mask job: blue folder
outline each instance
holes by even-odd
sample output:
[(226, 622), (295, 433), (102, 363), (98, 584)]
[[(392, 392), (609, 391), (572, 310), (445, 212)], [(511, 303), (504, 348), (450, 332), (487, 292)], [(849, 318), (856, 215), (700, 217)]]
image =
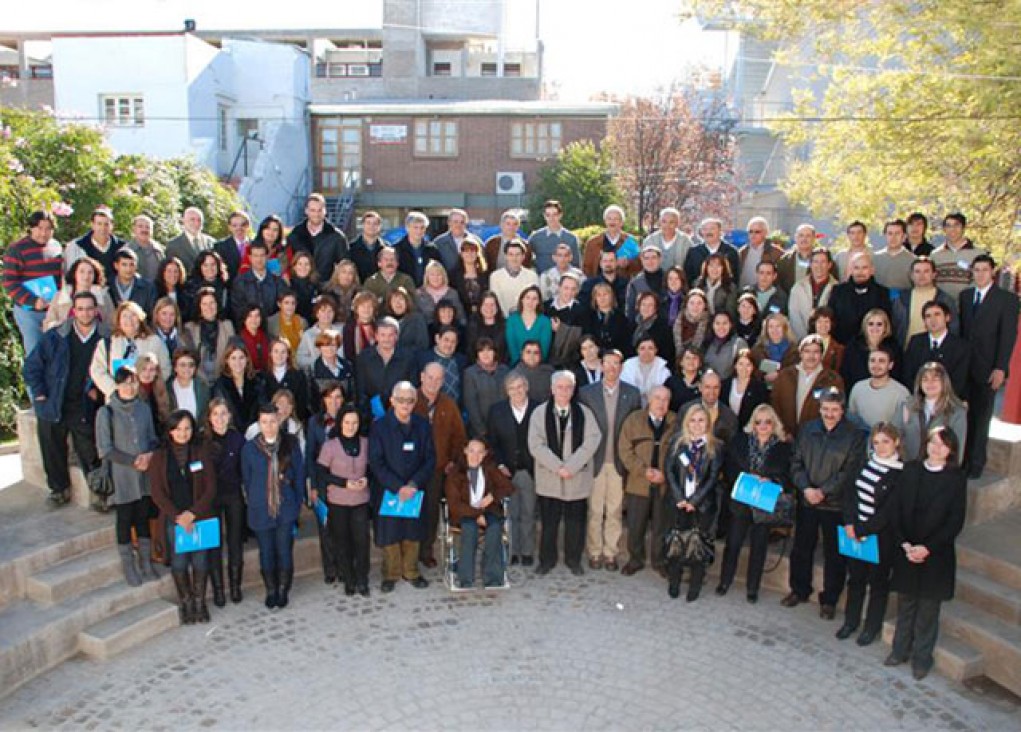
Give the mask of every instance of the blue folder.
[(406, 501), (400, 501), (398, 492), (385, 491), (379, 513), (380, 516), (386, 517), (405, 518), (414, 519), (419, 517), (421, 513), (424, 491), (418, 489), (413, 498)]
[(221, 539), (220, 522), (218, 517), (194, 522), (192, 532), (185, 531), (180, 525), (175, 525), (175, 543), (174, 552), (179, 553), (185, 553), (205, 550), (220, 547)]
[(50, 302), (56, 294), (58, 289), (56, 279), (52, 276), (43, 276), (45, 277), (34, 278), (23, 283), (25, 288), (29, 290), (36, 298), (40, 298), (46, 302)]
[(326, 503), (320, 499), (318, 499), (314, 502), (312, 507), (321, 526), (326, 526), (327, 522), (328, 511)]
[(268, 259), (267, 262), (267, 270), (271, 273), (278, 276), (282, 276), (282, 267), (280, 261), (277, 259)]
[(878, 537), (874, 534), (859, 540), (852, 539), (848, 537), (844, 526), (840, 526), (838, 530), (838, 547), (839, 553), (850, 558), (879, 565)]
[(734, 484), (731, 495), (732, 499), (769, 513), (775, 510), (776, 502), (783, 490), (781, 485), (768, 481), (762, 481), (758, 477), (741, 472)]
[(136, 363), (136, 357), (129, 357), (131, 358), (113, 359), (111, 365), (111, 375), (115, 377), (117, 373), (122, 367), (127, 366), (135, 367)]
[(378, 420), (385, 416), (386, 412), (386, 409), (380, 396), (376, 394), (370, 401), (371, 412), (374, 420)]

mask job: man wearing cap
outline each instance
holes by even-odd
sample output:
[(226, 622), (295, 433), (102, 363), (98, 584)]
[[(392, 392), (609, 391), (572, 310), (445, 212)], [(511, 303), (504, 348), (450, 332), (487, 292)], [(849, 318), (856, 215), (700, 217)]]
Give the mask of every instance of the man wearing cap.
[(854, 483), (865, 457), (865, 433), (845, 418), (843, 391), (835, 387), (825, 389), (819, 399), (819, 417), (807, 423), (796, 438), (791, 467), (792, 477), (799, 499), (790, 564), (790, 593), (781, 601), (784, 607), (793, 607), (810, 599), (815, 551), (821, 529), (823, 540), (824, 562), (824, 585), (819, 597), (820, 617), (832, 621), (845, 582), (846, 562), (838, 550), (838, 537), (842, 516), (842, 503), (845, 492), (854, 490)]

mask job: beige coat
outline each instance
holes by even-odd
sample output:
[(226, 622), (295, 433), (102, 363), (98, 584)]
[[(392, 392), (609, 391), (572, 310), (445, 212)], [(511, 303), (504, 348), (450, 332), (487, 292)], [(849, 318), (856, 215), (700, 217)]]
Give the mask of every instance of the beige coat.
[[(111, 370), (113, 362), (122, 358), (128, 344), (127, 338), (121, 336), (112, 336), (109, 341), (109, 353), (106, 340), (102, 340), (97, 343), (90, 369), (90, 375), (93, 381), (108, 400), (115, 389), (114, 375)], [(154, 353), (158, 359), (161, 379), (166, 380), (172, 372), (169, 355), (163, 341), (156, 335), (134, 339), (137, 350), (136, 357), (146, 353)]]
[(627, 471), (625, 493), (649, 498), (650, 485), (645, 475), (647, 468), (654, 467), (665, 473), (667, 450), (675, 429), (676, 417), (674, 412), (668, 411), (665, 417), (665, 428), (661, 439), (658, 463), (654, 466), (650, 464), (654, 447), (653, 432), (648, 419), (650, 412), (646, 409), (633, 411), (625, 420), (621, 428), (618, 444), (618, 454)]
[[(65, 284), (53, 299), (46, 313), (41, 330), (46, 331), (59, 326), (67, 320), (73, 305), (72, 289), (70, 285)], [(97, 298), (98, 314), (99, 319), (109, 327), (112, 327), (114, 311), (108, 292), (105, 288), (95, 285), (89, 289)]]
[[(535, 462), (534, 471), (536, 495), (568, 501), (587, 499), (592, 492), (594, 477), (592, 461), (601, 439), (601, 433), (594, 414), (587, 406), (579, 405), (585, 420), (583, 438), (578, 450), (572, 453), (573, 435), (573, 423), (568, 423), (564, 439), (564, 460), (558, 457), (548, 445), (546, 430), (546, 411), (548, 402), (544, 402), (535, 409), (530, 420), (528, 434), (528, 445)], [(564, 480), (557, 474), (560, 467), (567, 467), (573, 477)]]

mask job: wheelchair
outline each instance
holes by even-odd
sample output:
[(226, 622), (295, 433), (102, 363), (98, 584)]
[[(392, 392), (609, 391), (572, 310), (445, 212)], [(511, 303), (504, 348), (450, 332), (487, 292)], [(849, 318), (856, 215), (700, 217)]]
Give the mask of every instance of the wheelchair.
[(481, 590), (503, 590), (511, 588), (508, 571), (510, 553), (510, 498), (503, 498), (502, 505), (505, 518), (502, 525), (500, 544), (503, 562), (503, 585), (484, 587), (479, 583), (479, 579), (482, 575), (481, 569), (483, 552), (482, 547), (487, 529), (483, 529), (479, 535), (479, 548), (476, 555), (477, 566), (475, 574), (476, 586), (468, 588), (460, 587), (457, 572), (461, 539), (461, 531), (459, 526), (451, 526), (448, 504), (444, 496), (441, 500), (441, 524), (440, 529), (443, 548), (443, 581), (448, 590), (455, 593), (470, 592)]

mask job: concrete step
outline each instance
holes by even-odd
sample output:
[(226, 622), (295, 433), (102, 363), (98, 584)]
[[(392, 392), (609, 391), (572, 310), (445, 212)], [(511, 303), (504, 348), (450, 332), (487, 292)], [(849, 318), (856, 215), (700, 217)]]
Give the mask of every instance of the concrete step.
[(959, 567), (973, 571), (1010, 588), (1021, 590), (1021, 510), (1016, 509), (1000, 516), (994, 520), (980, 525), (967, 526), (958, 538), (956, 546)]
[(123, 611), (82, 631), (78, 637), (80, 651), (87, 657), (102, 660), (110, 658), (169, 629), (179, 626), (179, 615), (177, 606), (165, 600), (159, 599)]
[(1021, 473), (1008, 474), (998, 473), (987, 470), (981, 479), (968, 481), (968, 503), (966, 521), (968, 525), (985, 523), (994, 520), (1009, 511), (1021, 507)]
[(955, 599), (979, 608), (1012, 625), (1021, 625), (1021, 590), (1000, 583), (972, 570), (961, 567), (957, 570)]
[[(39, 446), (36, 417), (33, 410), (19, 410), (17, 417), (17, 429), (19, 441), (19, 453), (21, 457), (23, 476), (26, 482), (37, 487), (40, 497), (46, 497), (48, 489)], [(78, 465), (73, 448), (69, 448), (68, 453), (70, 459), (71, 497), (73, 505), (83, 508), (89, 508), (91, 498), (83, 472)]]
[[(935, 669), (941, 674), (953, 680), (961, 682), (984, 675), (984, 661), (982, 653), (966, 643), (956, 638), (941, 634), (937, 642), (934, 653)], [(884, 642), (888, 645), (892, 644), (895, 628), (895, 620), (887, 620), (884, 624), (882, 633)]]
[(989, 613), (966, 603), (952, 602), (944, 605), (941, 615), (941, 633), (963, 641), (983, 654), (984, 675), (1016, 694), (1021, 694), (1021, 627), (1009, 624)]
[(1021, 425), (1014, 425), (1003, 422), (995, 417), (990, 424), (990, 437), (987, 449), (987, 466), (989, 470), (1004, 475), (1021, 475)]
[(54, 604), (124, 579), (119, 557), (113, 548), (105, 548), (66, 560), (29, 577), (26, 583), (26, 594), (29, 599), (45, 605)]

